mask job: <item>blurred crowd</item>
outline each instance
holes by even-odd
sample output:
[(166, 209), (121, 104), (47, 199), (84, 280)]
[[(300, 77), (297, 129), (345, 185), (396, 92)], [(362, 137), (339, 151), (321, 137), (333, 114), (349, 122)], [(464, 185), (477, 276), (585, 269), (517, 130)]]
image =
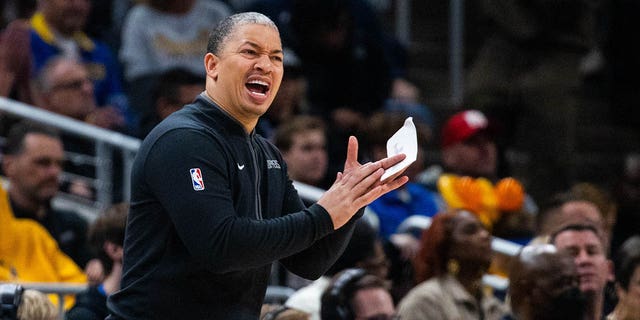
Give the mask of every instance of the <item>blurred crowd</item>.
[[(467, 72), (468, 92), (463, 106), (453, 106), (445, 117), (437, 117), (421, 93), (427, 91), (410, 78), (410, 46), (395, 39), (384, 23), (393, 1), (355, 0), (9, 0), (0, 5), (0, 95), (89, 124), (142, 139), (157, 124), (204, 91), (203, 57), (211, 27), (236, 11), (259, 11), (272, 18), (281, 32), (284, 50), (284, 77), (276, 99), (256, 127), (256, 132), (272, 141), (281, 151), (291, 180), (326, 189), (342, 169), (348, 135), (361, 139), (360, 158), (371, 162), (387, 157), (387, 140), (412, 116), (419, 146), (417, 160), (405, 171), (411, 182), (369, 204), (344, 254), (326, 274), (316, 280), (302, 279), (274, 263), (272, 284), (296, 291), (284, 299), (265, 299), (262, 319), (617, 319), (640, 319), (640, 154), (629, 154), (619, 172), (604, 184), (574, 179), (572, 164), (581, 109), (579, 91), (590, 76), (610, 78), (615, 85), (610, 89), (612, 112), (621, 125), (637, 126), (639, 49), (626, 38), (638, 21), (629, 17), (640, 12), (635, 1), (524, 0), (480, 1), (473, 5), (483, 23), (483, 40)], [(90, 154), (95, 147), (57, 130), (0, 112), (1, 161), (0, 206), (0, 283), (44, 282), (89, 284), (87, 290), (59, 301), (33, 290), (0, 284), (4, 312), (17, 319), (59, 319), (54, 303), (63, 304), (66, 319), (103, 319), (108, 313), (105, 297), (119, 289), (127, 203), (115, 203), (92, 219), (53, 206), (52, 200), (61, 189), (83, 198), (95, 198), (95, 190), (82, 179), (61, 179), (62, 173), (95, 176), (94, 169), (67, 162), (67, 153)], [(528, 162), (522, 172), (509, 170), (505, 151), (527, 152)], [(491, 245), (495, 236), (522, 246), (516, 255), (501, 252)], [(510, 280), (508, 288), (489, 287), (484, 280), (488, 274)], [(5, 294), (18, 296), (13, 309), (4, 310)]]

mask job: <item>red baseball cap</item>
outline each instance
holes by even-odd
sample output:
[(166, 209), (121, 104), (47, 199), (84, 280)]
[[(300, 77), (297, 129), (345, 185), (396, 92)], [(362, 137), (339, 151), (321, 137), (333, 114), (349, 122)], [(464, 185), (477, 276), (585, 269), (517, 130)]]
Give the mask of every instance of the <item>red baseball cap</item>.
[(483, 113), (477, 110), (467, 110), (456, 113), (448, 119), (443, 128), (442, 133), (442, 147), (446, 147), (464, 141), (469, 138), (478, 133), (487, 130), (489, 127), (489, 121)]

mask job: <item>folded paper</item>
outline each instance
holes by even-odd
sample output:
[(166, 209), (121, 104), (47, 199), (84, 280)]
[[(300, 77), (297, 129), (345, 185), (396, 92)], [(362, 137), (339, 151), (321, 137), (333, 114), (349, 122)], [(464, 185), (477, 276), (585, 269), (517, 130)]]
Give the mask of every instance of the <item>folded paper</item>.
[(387, 156), (390, 157), (402, 153), (406, 155), (406, 159), (386, 170), (381, 179), (381, 182), (403, 171), (411, 164), (416, 161), (418, 149), (417, 136), (416, 129), (411, 117), (408, 117), (405, 121), (403, 126), (387, 141)]

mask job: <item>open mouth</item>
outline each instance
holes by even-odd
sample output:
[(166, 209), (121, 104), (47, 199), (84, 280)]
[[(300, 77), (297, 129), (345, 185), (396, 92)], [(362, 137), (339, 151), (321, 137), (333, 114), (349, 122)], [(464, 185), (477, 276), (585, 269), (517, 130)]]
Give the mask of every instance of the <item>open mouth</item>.
[(265, 82), (257, 80), (252, 80), (248, 82), (245, 85), (249, 91), (253, 94), (264, 95), (262, 96), (266, 95), (269, 90), (269, 84)]

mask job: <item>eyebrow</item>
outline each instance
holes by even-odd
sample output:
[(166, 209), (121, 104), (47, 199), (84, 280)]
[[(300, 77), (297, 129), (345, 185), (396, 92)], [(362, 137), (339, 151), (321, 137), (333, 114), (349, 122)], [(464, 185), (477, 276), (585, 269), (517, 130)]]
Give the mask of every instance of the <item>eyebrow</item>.
[[(262, 47), (256, 43), (248, 40), (245, 40), (244, 44), (245, 44), (249, 45), (255, 49), (262, 49)], [(270, 51), (269, 54), (284, 54), (283, 50), (281, 49), (277, 49)]]

